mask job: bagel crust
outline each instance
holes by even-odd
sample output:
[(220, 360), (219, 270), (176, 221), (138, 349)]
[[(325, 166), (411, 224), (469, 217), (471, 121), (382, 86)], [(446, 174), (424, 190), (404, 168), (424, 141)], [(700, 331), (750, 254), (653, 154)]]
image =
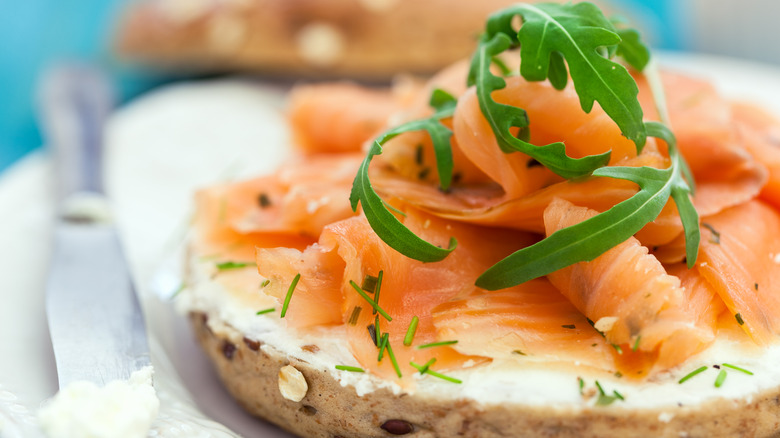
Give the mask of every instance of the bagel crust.
[[(626, 409), (617, 404), (606, 406), (583, 406), (577, 409), (515, 404), (484, 405), (468, 399), (439, 398), (437, 394), (407, 393), (397, 394), (382, 388), (359, 397), (353, 386), (340, 384), (329, 372), (292, 355), (287, 356), (270, 344), (247, 338), (224, 321), (212, 325), (207, 314), (192, 311), (189, 316), (197, 338), (227, 389), (249, 413), (267, 420), (303, 437), (342, 438), (407, 436), (414, 437), (640, 437), (757, 437), (780, 436), (780, 389), (768, 390), (743, 399), (715, 399), (696, 405), (668, 408)], [(295, 368), (305, 379), (307, 387), (305, 395), (297, 402), (285, 398), (280, 390), (280, 369), (289, 366)], [(309, 353), (319, 350), (315, 340), (305, 347)]]

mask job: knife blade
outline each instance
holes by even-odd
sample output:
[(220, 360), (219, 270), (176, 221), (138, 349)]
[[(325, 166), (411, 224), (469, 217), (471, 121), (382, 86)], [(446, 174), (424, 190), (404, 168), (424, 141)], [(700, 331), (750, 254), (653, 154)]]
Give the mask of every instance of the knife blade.
[(72, 382), (86, 380), (102, 386), (113, 380), (128, 379), (132, 373), (151, 364), (143, 317), (103, 188), (101, 171), (103, 126), (113, 104), (112, 86), (106, 76), (95, 68), (87, 65), (71, 64), (59, 66), (49, 71), (42, 79), (39, 98), (40, 115), (46, 140), (54, 157), (59, 197), (59, 212), (54, 231), (54, 246), (46, 292), (46, 310), (57, 370), (60, 389)]

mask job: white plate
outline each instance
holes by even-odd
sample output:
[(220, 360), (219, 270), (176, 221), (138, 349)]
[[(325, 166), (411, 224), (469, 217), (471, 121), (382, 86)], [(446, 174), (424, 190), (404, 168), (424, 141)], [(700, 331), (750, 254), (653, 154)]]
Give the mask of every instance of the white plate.
[[(158, 390), (162, 400), (161, 414), (149, 436), (230, 436), (291, 437), (287, 433), (245, 414), (220, 385), (205, 357), (196, 344), (183, 318), (174, 312), (170, 302), (153, 293), (152, 280), (165, 279), (155, 275), (172, 262), (168, 258), (182, 236), (190, 214), (193, 190), (210, 183), (270, 171), (288, 154), (289, 138), (281, 111), (282, 90), (238, 79), (174, 85), (146, 96), (119, 111), (112, 119), (108, 134), (109, 187), (128, 256), (146, 312)], [(34, 415), (41, 402), (56, 393), (57, 381), (43, 306), (43, 292), (49, 254), (52, 217), (51, 169), (46, 155), (36, 153), (0, 176), (0, 270), (3, 279), (0, 296), (0, 438), (31, 437), (36, 431)], [(720, 58), (664, 53), (662, 64), (712, 79), (729, 97), (758, 101), (780, 115), (780, 70), (771, 67)], [(175, 279), (166, 284), (157, 282), (156, 289), (173, 290), (178, 286)]]

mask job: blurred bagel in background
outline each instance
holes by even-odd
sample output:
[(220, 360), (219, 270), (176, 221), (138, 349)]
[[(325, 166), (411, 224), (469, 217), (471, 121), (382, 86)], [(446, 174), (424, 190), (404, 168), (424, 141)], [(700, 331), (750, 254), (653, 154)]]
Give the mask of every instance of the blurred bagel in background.
[(385, 80), (400, 72), (431, 73), (470, 54), (490, 12), (517, 2), (513, 0), (454, 1), (443, 0), (141, 0), (130, 4), (121, 19), (114, 45), (121, 59), (158, 68), (205, 72), (239, 71), (308, 77), (352, 77), (373, 80)]

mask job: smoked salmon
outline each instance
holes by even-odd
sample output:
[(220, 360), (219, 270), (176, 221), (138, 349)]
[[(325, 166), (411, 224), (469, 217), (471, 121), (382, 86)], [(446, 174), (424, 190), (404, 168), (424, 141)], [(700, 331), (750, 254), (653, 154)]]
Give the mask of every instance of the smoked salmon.
[[(290, 110), (291, 125), (302, 154), (270, 176), (205, 189), (197, 195), (196, 227), (198, 251), (221, 261), (256, 262), (259, 277), (233, 276), (231, 281), (264, 282), (258, 292), (285, 305), (287, 327), (309, 331), (321, 326), (344, 327), (351, 352), (362, 369), (411, 389), (421, 364), (434, 363), (437, 370), (457, 369), (498, 360), (564, 364), (574, 361), (584, 367), (642, 378), (675, 367), (712, 344), (721, 332), (757, 344), (767, 344), (780, 333), (780, 298), (773, 293), (780, 284), (780, 159), (775, 145), (780, 137), (780, 122), (758, 108), (725, 100), (706, 82), (673, 74), (663, 74), (672, 127), (696, 183), (692, 200), (701, 218), (703, 236), (696, 264), (687, 268), (682, 223), (673, 201), (637, 234), (593, 260), (578, 263), (525, 283), (491, 293), (474, 285), (477, 277), (499, 260), (563, 228), (577, 224), (633, 196), (639, 188), (627, 180), (590, 176), (565, 181), (523, 153), (503, 154), (478, 104), (476, 92), (462, 81), (468, 66), (459, 63), (424, 85), (408, 86), (403, 93), (339, 84), (299, 87), (293, 94)], [(508, 76), (507, 87), (494, 93), (496, 101), (522, 107), (529, 113), (531, 141), (537, 144), (564, 141), (568, 155), (578, 157), (611, 151), (610, 166), (666, 168), (671, 164), (666, 143), (650, 139), (640, 152), (598, 106), (585, 114), (572, 85), (560, 91), (547, 84)], [(441, 87), (458, 99), (453, 115), (440, 121), (452, 131), (453, 182), (447, 190), (440, 189), (431, 140), (425, 132), (405, 133), (389, 141), (368, 171), (374, 188), (401, 223), (427, 242), (445, 248), (453, 237), (459, 244), (442, 262), (425, 263), (402, 256), (379, 238), (360, 209), (353, 211), (349, 204), (350, 188), (367, 146), (391, 121), (431, 116), (426, 96)], [(636, 76), (647, 120), (659, 118), (643, 77)]]

